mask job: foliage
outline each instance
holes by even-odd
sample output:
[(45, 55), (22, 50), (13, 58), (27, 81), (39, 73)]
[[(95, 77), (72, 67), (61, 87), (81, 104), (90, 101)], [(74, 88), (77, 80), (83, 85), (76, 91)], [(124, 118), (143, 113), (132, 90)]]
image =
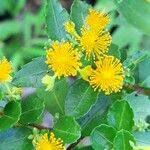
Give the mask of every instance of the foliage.
[[(47, 0), (43, 2), (37, 13), (33, 13), (23, 10), (26, 4), (26, 0), (18, 0), (17, 4), (12, 0), (0, 1), (0, 15), (3, 15), (7, 10), (13, 18), (0, 22), (0, 57), (5, 56), (11, 60), (13, 68), (12, 80), (7, 82), (0, 81), (0, 149), (15, 150), (33, 150), (40, 136), (54, 132), (56, 139), (61, 138), (67, 150), (105, 150), (140, 150), (139, 147), (149, 146), (150, 142), (148, 140), (150, 136), (150, 132), (149, 128), (150, 124), (150, 73), (149, 69), (150, 65), (150, 36), (150, 19), (150, 4), (149, 0), (122, 0), (98, 0), (95, 6), (96, 9), (104, 10), (109, 14), (111, 22), (108, 27), (112, 36), (112, 43), (108, 50), (108, 55), (121, 60), (120, 64), (122, 64), (124, 72), (124, 76), (123, 86), (118, 91), (107, 93), (103, 91), (94, 90), (86, 75), (81, 70), (89, 64), (93, 70), (97, 67), (94, 58), (89, 61), (84, 55), (84, 53), (80, 52), (82, 57), (81, 62), (83, 65), (73, 77), (62, 76), (57, 78), (54, 69), (50, 68), (46, 63), (45, 50), (50, 49), (53, 45), (53, 41), (70, 41), (75, 48), (81, 50), (78, 44), (78, 39), (82, 34), (82, 28), (85, 23), (85, 19), (92, 7), (84, 2), (78, 0), (74, 0), (69, 14), (62, 6), (58, 0)], [(67, 21), (72, 21), (75, 26), (76, 33), (68, 34), (64, 25)], [(45, 75), (48, 75), (49, 79), (43, 82)], [(52, 86), (50, 90), (46, 89), (47, 84)], [(44, 24), (47, 28), (42, 28)], [(0, 76), (3, 75), (0, 71)], [(22, 19), (18, 19), (20, 16)], [(34, 33), (32, 30), (34, 27)]]

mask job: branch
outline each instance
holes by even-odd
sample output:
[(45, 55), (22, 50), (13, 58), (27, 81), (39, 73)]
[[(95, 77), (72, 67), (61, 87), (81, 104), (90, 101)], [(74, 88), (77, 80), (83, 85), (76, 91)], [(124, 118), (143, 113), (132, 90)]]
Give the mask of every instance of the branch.
[(44, 129), (46, 130), (50, 130), (52, 129), (41, 125), (35, 124), (30, 124), (26, 125), (20, 124), (19, 123), (15, 126), (18, 127), (28, 127), (26, 126), (36, 128), (40, 130)]
[(52, 129), (41, 125), (35, 124), (29, 124), (28, 126), (36, 128), (40, 130), (44, 129), (49, 130), (50, 130)]
[(140, 86), (136, 84), (134, 85), (125, 86), (125, 88), (129, 88), (128, 89), (136, 91), (138, 94), (142, 94), (150, 96), (150, 89), (147, 89), (143, 87), (140, 87)]
[(73, 150), (73, 148), (77, 146), (79, 143), (84, 137), (81, 137), (77, 140), (78, 141), (70, 145), (67, 149), (68, 150)]
[(3, 116), (4, 113), (2, 112), (0, 112), (0, 116)]

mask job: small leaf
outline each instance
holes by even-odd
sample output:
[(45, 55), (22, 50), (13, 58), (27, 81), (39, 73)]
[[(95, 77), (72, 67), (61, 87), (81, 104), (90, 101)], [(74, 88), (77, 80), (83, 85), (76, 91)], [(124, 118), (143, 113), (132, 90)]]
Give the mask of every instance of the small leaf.
[(107, 118), (108, 124), (112, 126), (118, 130), (124, 129), (130, 131), (131, 131), (134, 124), (133, 117), (133, 112), (128, 103), (129, 102), (123, 101), (116, 101), (110, 108), (108, 112)]
[(21, 107), (19, 102), (14, 101), (10, 101), (9, 104), (8, 102), (4, 108), (4, 112), (2, 113), (4, 113), (0, 118), (0, 131), (5, 130), (11, 127), (17, 123), (20, 117), (21, 113)]
[(125, 130), (122, 129), (122, 130), (117, 133), (115, 138), (114, 141), (114, 150), (133, 150), (133, 147), (131, 147), (130, 142), (136, 143), (135, 142), (133, 135), (129, 132)]
[(46, 17), (47, 31), (49, 38), (53, 40), (59, 40), (59, 41), (63, 39), (66, 39), (66, 33), (64, 27), (64, 23), (69, 20), (69, 15), (65, 9), (63, 9), (59, 1), (57, 0), (47, 0), (46, 11)]
[(119, 59), (121, 58), (121, 54), (119, 50), (119, 47), (116, 45), (115, 44), (111, 44), (110, 48), (109, 49), (108, 54), (113, 56)]
[(45, 59), (42, 57), (38, 57), (40, 58), (33, 59), (33, 61), (23, 66), (21, 70), (16, 73), (13, 81), (13, 84), (17, 86), (24, 87), (38, 87), (42, 86), (41, 80), (42, 78), (46, 73), (48, 69), (46, 64), (45, 63)]
[(27, 124), (32, 123), (38, 120), (42, 114), (44, 110), (44, 106), (45, 107), (43, 99), (41, 99), (35, 95), (31, 95), (29, 96), (25, 99), (23, 100), (21, 104), (22, 108), (22, 113), (20, 119), (20, 121), (19, 122), (23, 124)]
[(94, 129), (91, 134), (91, 138), (92, 146), (94, 149), (94, 150), (98, 150), (111, 149), (113, 148), (113, 141), (116, 135), (116, 130), (114, 128), (104, 124), (103, 124), (99, 126)]
[(85, 19), (88, 13), (90, 6), (84, 2), (83, 2), (79, 0), (74, 0), (74, 1), (71, 8), (71, 20), (75, 23), (77, 31), (78, 31), (79, 34), (80, 32), (80, 30), (83, 25), (85, 21)]
[(30, 140), (29, 141), (28, 136), (33, 133), (32, 132), (30, 129), (26, 128), (11, 128), (11, 129), (1, 132), (0, 133), (0, 150), (7, 150), (5, 149), (10, 150), (33, 150), (32, 140)]
[(106, 119), (108, 107), (110, 106), (111, 102), (109, 97), (102, 95), (100, 95), (97, 101), (93, 106), (89, 112), (84, 116), (78, 120), (79, 123), (82, 129), (82, 135), (85, 136), (89, 136), (94, 128), (100, 125), (101, 124), (107, 123), (107, 119)]
[(81, 79), (76, 81), (75, 82), (71, 87), (70, 87), (67, 98), (65, 105), (65, 111), (66, 115), (76, 117), (74, 118), (79, 118), (87, 113), (95, 103), (98, 98), (98, 93), (93, 91), (93, 89), (88, 82)]
[(81, 135), (81, 131), (80, 127), (77, 122), (76, 122), (74, 118), (70, 117), (63, 117), (59, 119), (54, 126), (54, 130), (53, 128), (54, 133), (56, 136), (57, 137), (61, 138), (64, 142), (65, 143), (73, 143), (77, 141), (80, 137)]
[(37, 92), (38, 96), (45, 101), (45, 105), (47, 110), (54, 115), (57, 113), (64, 114), (64, 110), (65, 100), (67, 95), (68, 87), (67, 83), (65, 79), (63, 79), (55, 81), (55, 83), (54, 87), (52, 91), (45, 91), (45, 89), (39, 89)]

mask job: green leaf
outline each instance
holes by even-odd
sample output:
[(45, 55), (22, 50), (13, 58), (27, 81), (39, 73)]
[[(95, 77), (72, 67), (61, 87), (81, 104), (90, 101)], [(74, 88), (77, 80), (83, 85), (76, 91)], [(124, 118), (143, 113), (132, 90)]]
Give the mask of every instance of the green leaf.
[(147, 53), (147, 57), (141, 62), (139, 64), (137, 68), (136, 73), (138, 77), (137, 81), (141, 87), (150, 88), (150, 80), (149, 82), (150, 74), (150, 68), (149, 70), (150, 62), (150, 53)]
[(128, 95), (123, 99), (126, 99), (127, 100), (134, 113), (134, 119), (135, 123), (138, 123), (138, 121), (145, 121), (146, 118), (149, 114), (150, 116), (150, 101), (148, 97), (149, 96), (141, 95), (143, 94), (138, 94), (135, 92), (132, 93)]
[(5, 21), (0, 23), (0, 34), (1, 32), (0, 36), (0, 40), (5, 40), (11, 36), (14, 35), (18, 34), (21, 30), (21, 27), (19, 23), (15, 21), (11, 20), (9, 21)]
[(99, 126), (94, 129), (91, 134), (91, 138), (92, 146), (94, 149), (94, 150), (98, 150), (111, 149), (113, 148), (113, 141), (116, 135), (116, 130), (114, 128), (104, 124), (103, 124)]
[(17, 123), (20, 117), (21, 113), (21, 107), (19, 102), (13, 101), (9, 101), (11, 102), (8, 102), (4, 108), (3, 114), (4, 115), (0, 116), (0, 131), (5, 130), (11, 127)]
[(146, 132), (134, 132), (133, 134), (135, 138), (136, 142), (137, 145), (140, 146), (150, 146), (150, 139), (149, 141), (150, 137), (150, 131)]
[(48, 69), (47, 65), (45, 63), (45, 59), (42, 57), (38, 57), (40, 58), (33, 59), (33, 61), (23, 66), (21, 70), (16, 73), (13, 81), (13, 84), (17, 86), (24, 87), (41, 87), (42, 85), (41, 80), (42, 78), (46, 73)]
[(79, 125), (75, 120), (73, 117), (70, 117), (64, 116), (62, 117), (58, 120), (54, 126), (53, 130), (55, 135), (60, 138), (65, 142), (63, 143), (73, 143), (75, 142), (80, 138), (81, 134), (81, 129)]
[(78, 120), (79, 123), (82, 129), (82, 135), (85, 136), (89, 136), (94, 128), (100, 125), (101, 124), (105, 124), (107, 123), (107, 119), (106, 119), (108, 107), (109, 107), (111, 102), (110, 101), (109, 97), (102, 95), (100, 95), (96, 103), (95, 104), (87, 114)]
[(107, 118), (108, 124), (112, 126), (118, 130), (124, 129), (130, 131), (131, 131), (134, 124), (133, 117), (133, 112), (128, 103), (129, 102), (123, 101), (116, 101), (110, 108), (108, 112)]
[(115, 3), (118, 9), (127, 20), (130, 23), (136, 27), (140, 29), (145, 33), (149, 35), (150, 35), (150, 30), (149, 25), (150, 27), (150, 19), (146, 19), (149, 18), (150, 18), (150, 5), (148, 1), (149, 0), (137, 0), (139, 1), (135, 0), (114, 0)]
[(2, 89), (0, 87), (0, 100), (2, 100), (4, 96), (4, 93)]
[(46, 108), (48, 111), (54, 115), (57, 113), (64, 114), (64, 109), (65, 101), (67, 94), (68, 89), (68, 85), (65, 79), (63, 79), (55, 81), (55, 83), (54, 87), (52, 91), (45, 91), (45, 89), (39, 89), (37, 92), (38, 96), (42, 99), (44, 99)]
[(21, 102), (22, 109), (22, 113), (20, 119), (20, 121), (19, 122), (23, 124), (27, 124), (32, 123), (38, 120), (42, 114), (44, 110), (45, 107), (43, 99), (40, 99), (38, 96), (34, 95), (30, 95)]
[(71, 8), (71, 15), (70, 13), (71, 17), (71, 20), (75, 23), (76, 27), (76, 29), (78, 32), (79, 34), (80, 32), (80, 30), (84, 23), (86, 17), (88, 13), (90, 6), (84, 2), (83, 2), (79, 0), (74, 0), (74, 1)]
[(125, 130), (122, 129), (121, 131), (117, 132), (116, 136), (114, 140), (114, 150), (133, 150), (133, 149), (130, 144), (130, 142), (136, 143), (135, 142), (133, 135), (129, 132)]
[(108, 54), (113, 56), (119, 59), (121, 58), (121, 54), (119, 50), (119, 47), (116, 45), (115, 44), (111, 44), (110, 48), (109, 49)]
[(133, 69), (139, 64), (147, 58), (148, 54), (148, 52), (146, 51), (137, 51), (135, 52), (131, 55), (127, 57), (127, 58), (123, 63), (124, 67), (128, 68)]
[(33, 133), (32, 132), (30, 129), (26, 128), (12, 128), (6, 131), (0, 132), (0, 149), (3, 150), (7, 150), (5, 149), (10, 150), (33, 150), (32, 140), (30, 140), (29, 141), (28, 136)]
[(75, 82), (69, 89), (68, 95), (67, 98), (65, 105), (65, 111), (66, 115), (76, 117), (74, 118), (79, 118), (86, 114), (96, 102), (96, 101), (98, 98), (98, 93), (93, 91), (93, 89), (88, 82), (81, 79), (80, 79), (76, 81)]
[(46, 17), (47, 31), (49, 38), (53, 40), (57, 40), (61, 41), (62, 39), (66, 39), (66, 33), (64, 27), (64, 23), (69, 20), (69, 15), (65, 9), (64, 10), (58, 0), (47, 0), (46, 11)]

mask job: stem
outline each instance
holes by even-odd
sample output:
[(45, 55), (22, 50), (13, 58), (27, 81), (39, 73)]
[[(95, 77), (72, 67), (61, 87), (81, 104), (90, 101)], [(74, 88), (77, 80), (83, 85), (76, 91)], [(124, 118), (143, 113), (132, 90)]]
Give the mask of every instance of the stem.
[(0, 112), (0, 116), (3, 116), (3, 112)]
[(68, 150), (73, 150), (73, 148), (75, 148), (84, 137), (80, 137), (80, 139), (76, 140), (78, 141), (70, 145), (67, 149)]
[(4, 84), (6, 88), (9, 95), (12, 96), (12, 92), (11, 92), (10, 88), (6, 82), (5, 84)]
[(30, 127), (34, 127), (40, 130), (44, 129), (48, 130), (51, 130), (51, 128), (45, 127), (41, 125), (35, 124), (29, 124)]

